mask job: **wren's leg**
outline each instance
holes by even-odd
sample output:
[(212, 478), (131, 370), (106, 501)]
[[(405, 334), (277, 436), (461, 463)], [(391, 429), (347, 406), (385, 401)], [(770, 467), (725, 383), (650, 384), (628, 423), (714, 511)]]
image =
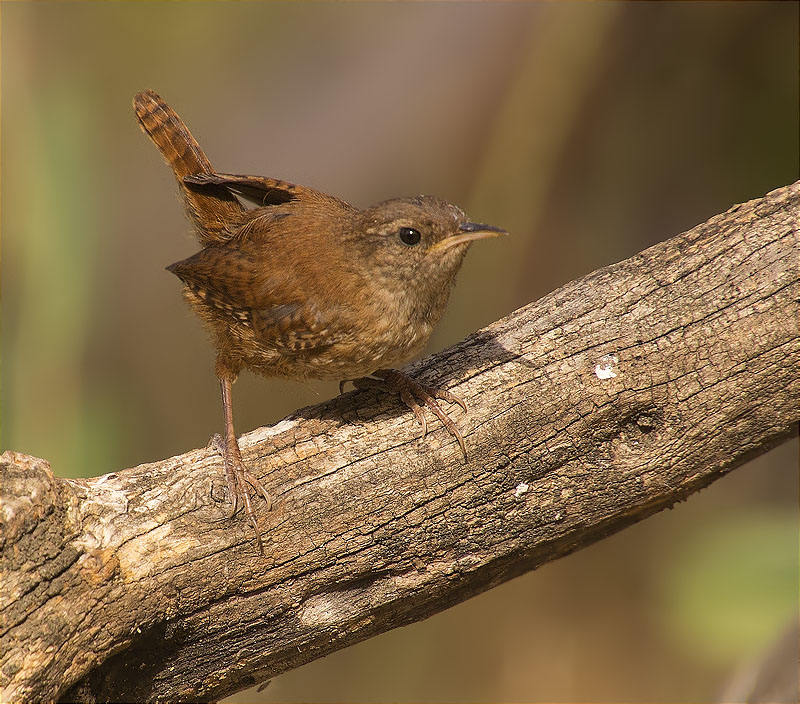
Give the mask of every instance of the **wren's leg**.
[(261, 495), (267, 504), (267, 510), (271, 509), (272, 499), (259, 480), (244, 466), (234, 429), (232, 411), (231, 388), (231, 380), (222, 378), (220, 382), (221, 386), (225, 425), (225, 439), (215, 436), (214, 443), (223, 457), (229, 496), (232, 504), (231, 517), (236, 514), (241, 500), (256, 535), (259, 552), (264, 554), (260, 528), (251, 501), (248, 485)]
[[(457, 427), (441, 408), (436, 399), (440, 399), (460, 406), (466, 412), (467, 408), (465, 403), (459, 398), (448, 391), (433, 389), (423, 385), (404, 373), (393, 369), (379, 369), (370, 376), (351, 380), (356, 388), (377, 388), (387, 391), (398, 393), (402, 401), (413, 413), (423, 427), (422, 438), (427, 434), (427, 422), (420, 402), (431, 410), (456, 439), (466, 460), (467, 454), (464, 439)], [(341, 391), (345, 382), (340, 382)]]

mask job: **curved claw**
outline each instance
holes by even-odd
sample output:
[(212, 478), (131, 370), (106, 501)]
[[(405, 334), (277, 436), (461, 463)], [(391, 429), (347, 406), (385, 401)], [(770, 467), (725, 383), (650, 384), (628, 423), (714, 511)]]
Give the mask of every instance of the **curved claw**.
[(236, 514), (239, 508), (239, 492), (238, 488), (234, 486), (229, 481), (228, 486), (230, 494), (232, 506), (230, 512), (228, 516), (229, 519), (233, 518)]
[(467, 454), (464, 440), (462, 435), (455, 424), (452, 421), (444, 412), (434, 398), (432, 396), (425, 400), (427, 405), (456, 439), (460, 447), (465, 460), (467, 460)]
[(243, 490), (242, 495), (243, 500), (249, 520), (255, 532), (259, 552), (262, 556), (264, 553), (263, 545), (261, 535), (261, 530), (256, 517), (255, 512), (252, 506), (249, 494), (248, 492)]
[(444, 400), (450, 403), (455, 404), (460, 406), (464, 413), (468, 412), (467, 406), (463, 400), (459, 397), (446, 390), (439, 390), (441, 391), (436, 391), (433, 395), (437, 398)]
[(401, 391), (400, 394), (401, 399), (405, 404), (413, 413), (422, 427), (422, 434), (420, 439), (424, 439), (428, 432), (428, 425), (422, 408), (411, 393), (407, 391)]
[(243, 473), (243, 476), (245, 480), (255, 491), (259, 493), (266, 503), (266, 510), (269, 511), (272, 509), (273, 501), (272, 497), (266, 490), (258, 479), (252, 473), (245, 469)]

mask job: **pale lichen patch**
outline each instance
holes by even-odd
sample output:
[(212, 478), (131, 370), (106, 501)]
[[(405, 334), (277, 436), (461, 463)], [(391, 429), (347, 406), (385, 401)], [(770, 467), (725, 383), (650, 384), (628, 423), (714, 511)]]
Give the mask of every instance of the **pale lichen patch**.
[(619, 370), (617, 366), (619, 362), (618, 356), (614, 354), (609, 354), (603, 356), (596, 365), (594, 369), (594, 372), (598, 379), (605, 380), (617, 377), (619, 372)]

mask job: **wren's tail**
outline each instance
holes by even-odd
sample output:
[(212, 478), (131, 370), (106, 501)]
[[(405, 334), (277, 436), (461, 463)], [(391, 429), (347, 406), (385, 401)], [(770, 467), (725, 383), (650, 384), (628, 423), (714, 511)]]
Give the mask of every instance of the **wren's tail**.
[(185, 183), (183, 178), (194, 175), (214, 173), (210, 162), (182, 120), (162, 98), (150, 89), (135, 95), (133, 105), (139, 124), (154, 143), (173, 170), (187, 205), (187, 210), (196, 227), (198, 238), (203, 246), (229, 240), (236, 226), (241, 222), (241, 214), (244, 208), (228, 189), (219, 185), (209, 185), (199, 186)]

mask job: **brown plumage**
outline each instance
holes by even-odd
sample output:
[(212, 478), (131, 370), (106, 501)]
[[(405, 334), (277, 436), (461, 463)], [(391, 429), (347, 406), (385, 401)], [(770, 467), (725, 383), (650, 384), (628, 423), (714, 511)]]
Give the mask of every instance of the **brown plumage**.
[(155, 93), (147, 90), (133, 98), (137, 120), (173, 169), (202, 249), (194, 255), (167, 268), (184, 282), (184, 296), (211, 332), (217, 352), (216, 373), (221, 382), (225, 419), (225, 439), (217, 442), (223, 455), (234, 513), (242, 500), (263, 551), (258, 525), (247, 488), (249, 483), (269, 502), (268, 494), (242, 463), (232, 421), (231, 385), (243, 367), (269, 377), (354, 379), (359, 387), (376, 385), (396, 391), (427, 430), (420, 402), (431, 409), (456, 437), (465, 453), (462, 436), (436, 402), (436, 397), (464, 405), (451, 394), (427, 389), (394, 369), (420, 353), (444, 310), (453, 282), (470, 242), (504, 233), (500, 229), (468, 222), (461, 209), (430, 196), (389, 200), (363, 211), (324, 193), (276, 179), (217, 173), (178, 115)]

